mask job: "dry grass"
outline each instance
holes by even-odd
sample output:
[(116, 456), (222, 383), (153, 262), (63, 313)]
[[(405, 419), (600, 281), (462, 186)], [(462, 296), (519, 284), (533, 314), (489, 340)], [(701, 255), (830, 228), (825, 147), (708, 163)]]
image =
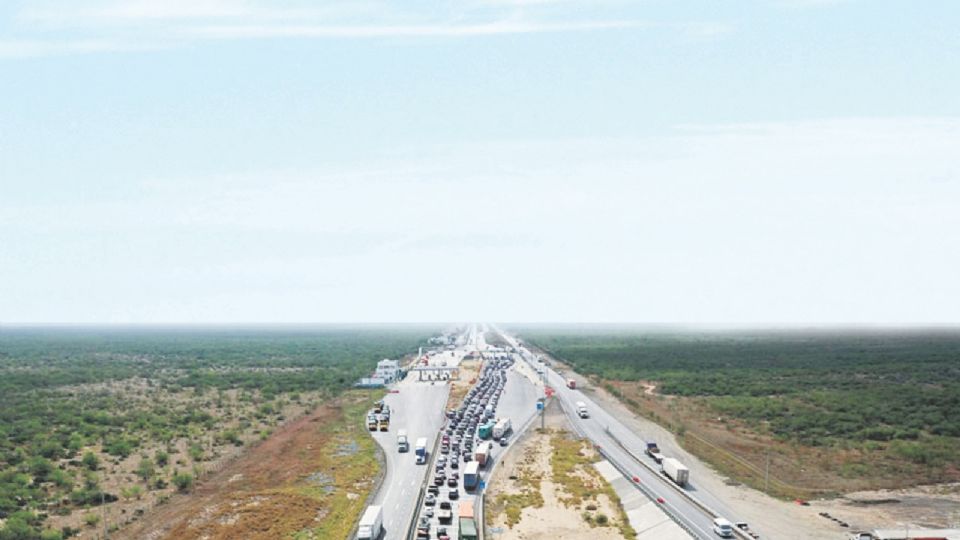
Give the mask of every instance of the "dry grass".
[(591, 538), (598, 539), (631, 538), (635, 536), (616, 494), (610, 485), (600, 476), (592, 465), (598, 457), (589, 443), (576, 438), (559, 426), (566, 425), (566, 419), (555, 406), (548, 406), (547, 421), (549, 428), (530, 431), (513, 447), (493, 479), (487, 496), (485, 512), (486, 527), (507, 526), (502, 538), (536, 540), (561, 537), (579, 539)]
[[(748, 425), (731, 418), (717, 416), (702, 399), (659, 395), (649, 392), (649, 383), (604, 381), (605, 385), (613, 388), (622, 402), (635, 412), (660, 424), (675, 434), (679, 443), (688, 451), (710, 464), (727, 477), (783, 499), (809, 498), (853, 491), (893, 488), (918, 483), (927, 471), (909, 467), (901, 461), (892, 460), (880, 444), (851, 445), (844, 447), (811, 447), (775, 439), (762, 425)], [(767, 458), (770, 462), (770, 476), (766, 477)]]
[(143, 523), (124, 531), (123, 538), (217, 539), (240, 538), (259, 540), (287, 537), (306, 538), (345, 538), (356, 520), (379, 471), (375, 442), (362, 427), (364, 415), (378, 394), (360, 391), (352, 391), (303, 418), (280, 429), (272, 436), (197, 488), (196, 493), (178, 498), (145, 519)]
[[(151, 410), (160, 406), (172, 411), (198, 410), (208, 413), (213, 417), (212, 428), (206, 430), (195, 425), (189, 436), (177, 437), (165, 442), (144, 437), (139, 448), (127, 458), (114, 457), (105, 453), (99, 444), (81, 449), (79, 455), (91, 450), (98, 456), (102, 465), (96, 472), (103, 490), (121, 497), (118, 501), (106, 504), (103, 510), (108, 528), (113, 529), (127, 525), (149, 509), (170, 498), (176, 491), (175, 487), (158, 488), (135, 475), (138, 465), (145, 457), (154, 460), (159, 450), (169, 454), (169, 464), (165, 466), (156, 465), (154, 479), (165, 479), (169, 485), (175, 471), (189, 472), (201, 477), (209, 472), (218, 470), (241, 454), (245, 448), (259, 441), (263, 433), (271, 431), (284, 422), (301, 416), (313, 408), (320, 397), (320, 393), (302, 393), (295, 402), (284, 395), (268, 402), (276, 411), (271, 414), (261, 414), (258, 408), (267, 403), (258, 392), (229, 390), (219, 394), (215, 391), (197, 392), (192, 389), (175, 391), (139, 378), (112, 381), (65, 387), (61, 390), (77, 396), (106, 394), (117, 396), (127, 410)], [(84, 525), (84, 510), (75, 510), (66, 515), (50, 514), (46, 523), (52, 528), (59, 529), (65, 526), (79, 528)], [(192, 455), (189, 448), (198, 444), (202, 452)], [(223, 437), (228, 430), (234, 434), (235, 443)], [(68, 459), (63, 459), (61, 465), (66, 466)]]
[[(637, 535), (631, 526), (617, 494), (609, 483), (591, 465), (599, 459), (596, 453), (588, 441), (574, 437), (567, 431), (556, 431), (551, 438), (551, 462), (553, 482), (561, 486), (566, 495), (560, 498), (565, 506), (582, 508), (584, 517), (592, 526), (616, 526), (625, 538), (632, 538)], [(600, 512), (600, 507), (611, 506), (617, 508), (617, 515), (614, 519)]]
[(536, 463), (538, 457), (535, 446), (531, 445), (524, 448), (524, 453), (510, 479), (510, 492), (501, 494), (494, 498), (492, 505), (488, 508), (486, 520), (491, 523), (493, 518), (500, 513), (505, 513), (507, 526), (511, 528), (520, 522), (522, 511), (526, 508), (543, 508), (544, 501), (541, 491), (542, 473)]

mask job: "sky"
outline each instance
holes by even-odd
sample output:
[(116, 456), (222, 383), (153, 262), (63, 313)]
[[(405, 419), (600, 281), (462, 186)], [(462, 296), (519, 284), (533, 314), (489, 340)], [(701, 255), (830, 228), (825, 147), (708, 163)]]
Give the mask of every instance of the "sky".
[(0, 4), (0, 323), (187, 323), (467, 321), (758, 324), (960, 324), (960, 2), (907, 0), (448, 0), (362, 1), (156, 0), (6, 0)]

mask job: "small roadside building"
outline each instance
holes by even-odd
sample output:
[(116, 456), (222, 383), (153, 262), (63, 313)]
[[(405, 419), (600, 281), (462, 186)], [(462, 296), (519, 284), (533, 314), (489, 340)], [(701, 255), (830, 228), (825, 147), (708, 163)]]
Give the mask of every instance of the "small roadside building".
[(389, 384), (398, 380), (400, 373), (399, 361), (397, 360), (384, 359), (377, 363), (377, 367), (374, 374), (374, 378), (383, 379), (386, 384)]

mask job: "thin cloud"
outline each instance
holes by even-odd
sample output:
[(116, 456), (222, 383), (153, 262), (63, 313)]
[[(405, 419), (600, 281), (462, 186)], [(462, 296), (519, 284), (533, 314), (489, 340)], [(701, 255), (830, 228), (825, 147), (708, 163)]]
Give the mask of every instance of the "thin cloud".
[(492, 23), (474, 24), (384, 25), (329, 26), (325, 25), (217, 25), (189, 29), (186, 35), (214, 39), (270, 38), (286, 37), (303, 38), (362, 38), (385, 37), (463, 37), (508, 34), (563, 32), (579, 32), (601, 30), (639, 28), (656, 26), (652, 23), (641, 21), (542, 22), (530, 21), (501, 21)]
[(79, 40), (55, 41), (31, 40), (14, 40), (0, 41), (0, 59), (30, 58), (57, 55), (86, 54), (135, 49), (141, 50), (145, 47), (132, 44), (100, 39), (83, 39)]
[[(466, 5), (445, 17), (416, 11), (402, 11), (376, 0), (361, 2), (335, 2), (316, 7), (269, 4), (252, 0), (132, 0), (124, 2), (109, 0), (77, 6), (54, 1), (24, 7), (15, 17), (18, 39), (0, 43), (0, 58), (19, 58), (118, 51), (153, 50), (194, 45), (211, 40), (271, 39), (460, 38), (523, 34), (566, 33), (639, 29), (658, 29), (700, 39), (712, 39), (732, 29), (721, 23), (705, 22), (668, 23), (632, 18), (627, 16), (591, 19), (583, 12), (574, 17), (545, 17), (539, 6), (577, 3), (569, 0), (494, 0)], [(522, 13), (515, 8), (530, 7)], [(140, 44), (149, 40), (149, 47)], [(72, 35), (63, 33), (68, 28)]]

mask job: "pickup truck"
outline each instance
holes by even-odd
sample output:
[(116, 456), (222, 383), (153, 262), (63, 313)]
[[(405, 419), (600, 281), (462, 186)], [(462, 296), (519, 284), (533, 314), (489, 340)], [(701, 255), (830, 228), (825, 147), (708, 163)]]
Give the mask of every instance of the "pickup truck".
[(646, 454), (659, 464), (663, 461), (663, 456), (658, 447), (657, 443), (653, 442), (648, 442), (647, 447), (645, 451)]
[(442, 523), (450, 523), (452, 520), (452, 507), (450, 501), (444, 501), (440, 503), (438, 512), (437, 513), (438, 520)]

